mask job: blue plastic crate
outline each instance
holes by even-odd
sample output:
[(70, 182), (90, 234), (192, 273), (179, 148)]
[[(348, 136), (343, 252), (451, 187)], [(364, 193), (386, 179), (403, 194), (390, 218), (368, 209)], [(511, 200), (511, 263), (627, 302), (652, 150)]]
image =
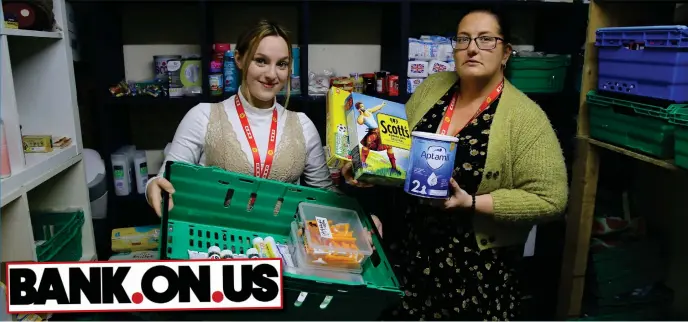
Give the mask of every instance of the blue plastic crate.
[(688, 26), (651, 26), (649, 27), (624, 27), (602, 28), (598, 29), (595, 46), (598, 46), (598, 90), (666, 100), (676, 102), (688, 102)]

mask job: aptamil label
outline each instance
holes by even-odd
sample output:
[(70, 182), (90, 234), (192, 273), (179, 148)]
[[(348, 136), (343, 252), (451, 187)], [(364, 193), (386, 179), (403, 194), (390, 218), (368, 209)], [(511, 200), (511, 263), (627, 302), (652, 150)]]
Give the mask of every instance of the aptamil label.
[(404, 189), (407, 193), (417, 196), (427, 198), (445, 198), (449, 196), (450, 190), (450, 179), (452, 175), (457, 146), (455, 142), (432, 139), (414, 135), (412, 141), (409, 168), (405, 182)]

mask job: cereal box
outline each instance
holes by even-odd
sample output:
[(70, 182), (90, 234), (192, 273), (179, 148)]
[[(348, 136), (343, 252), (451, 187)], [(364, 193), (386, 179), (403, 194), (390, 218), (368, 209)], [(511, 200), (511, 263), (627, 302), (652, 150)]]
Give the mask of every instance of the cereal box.
[(351, 93), (336, 87), (331, 87), (327, 94), (326, 111), (326, 151), (328, 168), (341, 168), (345, 162), (349, 162), (348, 143), (348, 137), (345, 110), (345, 102)]
[(406, 116), (405, 105), (357, 93), (351, 93), (345, 104), (349, 138), (349, 152), (352, 161), (355, 179), (377, 185), (396, 186), (401, 186), (404, 182), (408, 165), (409, 152), (411, 143), (411, 135)]

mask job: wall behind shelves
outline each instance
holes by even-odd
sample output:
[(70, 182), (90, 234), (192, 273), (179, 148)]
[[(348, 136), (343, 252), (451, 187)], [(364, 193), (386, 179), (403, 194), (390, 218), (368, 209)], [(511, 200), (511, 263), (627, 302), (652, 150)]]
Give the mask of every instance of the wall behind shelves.
[[(333, 69), (338, 74), (347, 74), (353, 72), (375, 71), (380, 69), (381, 37), (380, 18), (385, 5), (348, 6), (326, 3), (322, 4), (314, 3), (311, 9), (311, 39), (309, 49), (309, 70), (320, 72), (326, 69)], [(187, 3), (175, 3), (164, 6), (148, 4), (141, 5), (127, 4), (123, 7), (123, 29), (125, 77), (130, 80), (146, 80), (153, 76), (153, 56), (167, 54), (200, 54), (201, 48), (194, 44), (198, 40), (199, 30), (198, 10)], [(299, 9), (297, 4), (284, 4), (261, 7), (245, 3), (234, 3), (229, 6), (221, 3), (213, 4), (213, 13), (215, 28), (215, 42), (235, 43), (240, 33), (261, 17), (271, 19), (281, 24), (291, 32), (292, 42), (298, 45)], [(151, 19), (151, 15), (162, 16), (170, 23), (153, 24)], [(339, 17), (347, 17), (344, 23), (332, 23), (334, 13)]]

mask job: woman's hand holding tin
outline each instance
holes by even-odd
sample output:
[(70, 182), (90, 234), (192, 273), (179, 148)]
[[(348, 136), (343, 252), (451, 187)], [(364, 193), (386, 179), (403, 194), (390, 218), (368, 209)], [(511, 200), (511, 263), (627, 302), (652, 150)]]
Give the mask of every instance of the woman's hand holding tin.
[(472, 204), (472, 196), (462, 189), (453, 177), (449, 180), (450, 186), (450, 191), (449, 196), (445, 199), (421, 199), (421, 204), (425, 204), (429, 205), (445, 210), (449, 211), (458, 209), (462, 209), (471, 208)]
[(473, 197), (460, 187), (453, 177), (450, 180), (451, 192), (449, 197), (445, 200), (443, 204), (443, 208), (447, 210), (460, 209), (471, 208), (473, 204)]

